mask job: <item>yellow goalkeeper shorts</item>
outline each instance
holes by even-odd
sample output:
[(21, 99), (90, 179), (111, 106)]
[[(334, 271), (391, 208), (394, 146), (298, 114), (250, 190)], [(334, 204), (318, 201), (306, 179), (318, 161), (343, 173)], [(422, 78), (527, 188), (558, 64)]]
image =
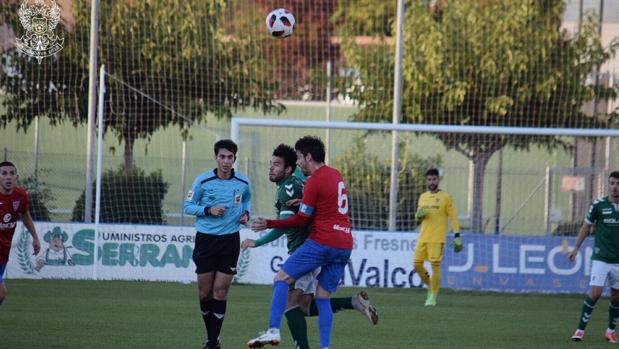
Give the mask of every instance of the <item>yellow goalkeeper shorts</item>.
[(441, 262), (443, 257), (445, 243), (418, 243), (416, 247), (414, 257), (414, 261), (423, 261), (427, 260), (431, 262)]

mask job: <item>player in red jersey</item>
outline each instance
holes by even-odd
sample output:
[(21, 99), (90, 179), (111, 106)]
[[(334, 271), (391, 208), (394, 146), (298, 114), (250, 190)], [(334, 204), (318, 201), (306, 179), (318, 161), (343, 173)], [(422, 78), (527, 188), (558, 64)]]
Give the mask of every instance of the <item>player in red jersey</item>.
[(252, 230), (259, 231), (269, 228), (290, 228), (307, 226), (312, 223), (311, 231), (307, 240), (289, 257), (275, 276), (273, 293), (271, 305), (269, 329), (258, 337), (248, 341), (249, 348), (260, 348), (267, 344), (277, 345), (281, 342), (280, 331), (281, 321), (286, 305), (288, 288), (296, 279), (321, 266), (321, 271), (317, 277), (318, 283), (315, 300), (319, 315), (318, 322), (322, 349), (329, 348), (333, 318), (333, 314), (330, 302), (330, 296), (337, 288), (344, 275), (344, 269), (350, 257), (353, 245), (350, 219), (348, 214), (349, 204), (345, 183), (338, 170), (325, 165), (325, 147), (321, 140), (307, 135), (296, 142), (297, 164), (306, 176), (310, 176), (306, 183), (299, 211), (296, 215), (285, 219), (275, 220), (256, 219), (252, 224)]
[(24, 189), (15, 186), (18, 178), (16, 168), (14, 164), (8, 161), (0, 162), (0, 305), (4, 301), (7, 291), (3, 278), (4, 273), (9, 257), (12, 240), (16, 227), (17, 220), (19, 216), (32, 236), (34, 253), (35, 255), (39, 253), (41, 246), (33, 221), (28, 210), (28, 194)]

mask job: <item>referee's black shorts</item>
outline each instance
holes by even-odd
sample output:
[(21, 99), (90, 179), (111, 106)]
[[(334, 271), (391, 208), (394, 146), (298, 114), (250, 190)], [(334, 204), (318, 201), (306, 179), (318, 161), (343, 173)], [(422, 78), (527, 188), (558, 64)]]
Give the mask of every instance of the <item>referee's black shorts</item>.
[(197, 232), (196, 236), (194, 249), (192, 257), (196, 267), (196, 274), (202, 274), (216, 271), (226, 274), (235, 275), (237, 263), (240, 251), (240, 238), (239, 231), (231, 234), (217, 235)]

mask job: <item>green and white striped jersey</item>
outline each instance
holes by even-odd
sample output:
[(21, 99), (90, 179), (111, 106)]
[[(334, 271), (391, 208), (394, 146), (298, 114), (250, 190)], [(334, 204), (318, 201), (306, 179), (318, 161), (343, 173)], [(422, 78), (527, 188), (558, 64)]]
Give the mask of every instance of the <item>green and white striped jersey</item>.
[[(304, 182), (294, 174), (285, 178), (280, 182), (277, 185), (275, 208), (280, 219), (291, 216), (297, 213), (299, 206), (290, 206), (286, 203), (293, 199), (301, 199), (303, 195)], [(291, 254), (306, 240), (309, 234), (309, 229), (306, 227), (302, 228), (287, 229), (285, 232), (287, 239), (287, 243), (288, 253)]]

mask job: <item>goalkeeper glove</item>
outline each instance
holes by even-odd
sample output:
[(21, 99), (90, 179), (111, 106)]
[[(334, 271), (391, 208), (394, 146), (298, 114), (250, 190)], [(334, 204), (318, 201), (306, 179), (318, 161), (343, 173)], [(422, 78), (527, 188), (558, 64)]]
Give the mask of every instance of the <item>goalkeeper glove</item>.
[(416, 220), (421, 221), (427, 214), (426, 210), (423, 208), (419, 208), (417, 211), (415, 216)]
[(454, 252), (458, 253), (462, 251), (464, 247), (462, 240), (459, 233), (456, 233), (455, 236), (452, 246), (454, 250)]

